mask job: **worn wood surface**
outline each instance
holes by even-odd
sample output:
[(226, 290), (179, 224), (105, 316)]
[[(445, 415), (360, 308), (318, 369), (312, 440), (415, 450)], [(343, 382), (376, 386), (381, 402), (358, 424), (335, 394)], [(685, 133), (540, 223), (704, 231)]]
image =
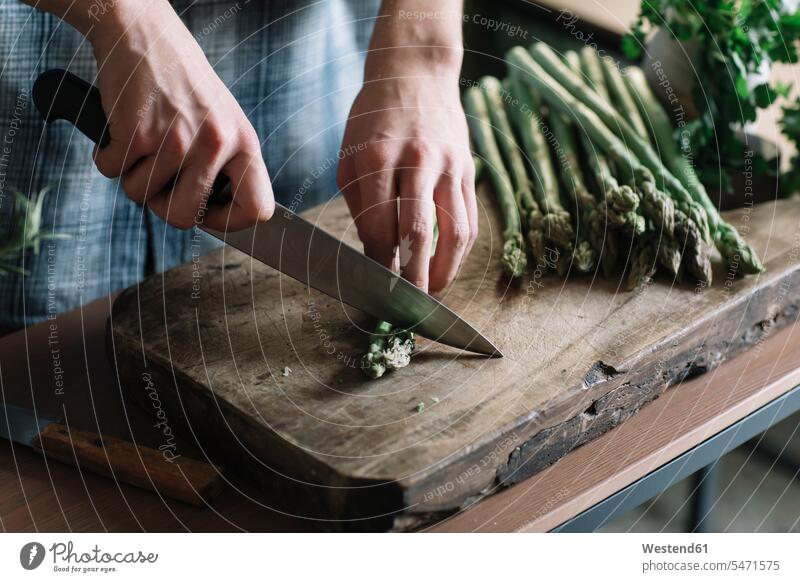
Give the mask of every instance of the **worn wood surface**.
[[(150, 374), (166, 411), (196, 437), (220, 465), (251, 477), (265, 489), (282, 491), (286, 504), (304, 517), (346, 520), (346, 527), (406, 527), (456, 509), (501, 484), (511, 484), (540, 471), (577, 446), (615, 427), (673, 384), (717, 366), (795, 317), (800, 295), (798, 236), (800, 205), (785, 200), (727, 214), (733, 225), (750, 228), (747, 236), (764, 258), (768, 271), (760, 276), (732, 280), (718, 264), (715, 287), (703, 291), (661, 279), (636, 293), (623, 293), (616, 281), (587, 278), (534, 278), (512, 287), (498, 273), (495, 209), (481, 192), (481, 235), (466, 266), (443, 300), (497, 342), (505, 354), (504, 359), (484, 359), (424, 341), (411, 367), (370, 383), (352, 366), (366, 339), (357, 328), (370, 326), (362, 316), (227, 248), (130, 289), (117, 300), (111, 322), (110, 345), (128, 395), (144, 400), (141, 375)], [(355, 233), (342, 200), (315, 210), (313, 217), (323, 228), (352, 241)], [(417, 403), (425, 402), (424, 412), (416, 413)]]
[(149, 447), (139, 446), (122, 439), (54, 423), (47, 425), (35, 439), (34, 448), (42, 452), (51, 460), (56, 460), (118, 481), (158, 492), (171, 498), (200, 507), (206, 506), (221, 492), (225, 484), (218, 469), (212, 465), (173, 453), (169, 449), (157, 450)]
[[(431, 529), (435, 531), (488, 531), (547, 530), (559, 524), (736, 421), (797, 384), (800, 377), (800, 322), (767, 336), (762, 343), (709, 373), (689, 380), (647, 406), (628, 421), (565, 456), (559, 462), (527, 480), (485, 498)], [(0, 531), (16, 532), (179, 531), (309, 531), (321, 525), (270, 509), (278, 501), (258, 494), (242, 479), (230, 484), (210, 508), (199, 509), (144, 490), (49, 461), (29, 448), (0, 440)], [(104, 332), (111, 299), (105, 298), (57, 317), (59, 349), (66, 363), (64, 393), (54, 395), (49, 321), (0, 339), (0, 374), (5, 402), (36, 408), (44, 415), (63, 415), (72, 426), (86, 428), (157, 447), (164, 439), (142, 407), (122, 405), (116, 379), (105, 356)], [(181, 438), (177, 453), (203, 459), (202, 452)], [(26, 356), (21, 356), (20, 346), (25, 346)]]
[(669, 462), (800, 384), (800, 324), (795, 323), (773, 333), (760, 344), (708, 373), (685, 382), (677, 389), (668, 391), (627, 421), (567, 455), (557, 463), (526, 480), (504, 489), (425, 529), (437, 532), (546, 532), (560, 525)]

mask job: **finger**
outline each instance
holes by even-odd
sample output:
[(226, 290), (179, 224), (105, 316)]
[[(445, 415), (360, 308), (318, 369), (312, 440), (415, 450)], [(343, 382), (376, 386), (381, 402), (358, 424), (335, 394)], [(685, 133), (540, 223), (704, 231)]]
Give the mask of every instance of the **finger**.
[(478, 223), (478, 216), (477, 197), (475, 189), (475, 168), (471, 156), (468, 159), (468, 164), (464, 172), (461, 183), (461, 190), (464, 201), (469, 229), (469, 239), (464, 254), (465, 259), (470, 254), (478, 235), (479, 230)]
[(433, 234), (434, 209), (433, 204), (433, 190), (435, 183), (434, 173), (416, 168), (409, 168), (401, 172), (399, 183), (400, 202), (399, 223), (399, 260), (403, 277), (427, 292), (429, 281), (429, 267)]
[(460, 179), (451, 175), (443, 175), (434, 190), (434, 197), (439, 233), (436, 251), (431, 261), (429, 285), (431, 293), (435, 293), (440, 291), (450, 284), (455, 277), (465, 255), (470, 238), (470, 225)]
[(357, 181), (354, 161), (348, 157), (340, 161), (337, 171), (337, 185), (343, 196), (346, 202), (351, 215), (355, 219), (361, 212), (360, 200)]
[(147, 199), (147, 206), (157, 215), (171, 225), (180, 229), (187, 229), (197, 224), (203, 223), (207, 209), (207, 201), (219, 164), (204, 162), (198, 162), (183, 168), (177, 178), (174, 188), (170, 191), (163, 191)]
[(118, 125), (115, 127), (109, 124), (109, 133), (111, 137), (109, 144), (102, 148), (95, 146), (93, 154), (95, 164), (102, 175), (108, 178), (115, 178), (129, 171), (141, 158), (149, 153), (145, 140), (138, 131), (138, 121), (136, 126), (130, 129), (126, 129)]
[(355, 161), (357, 177), (356, 183), (358, 188), (358, 213), (354, 216), (359, 236), (364, 246), (365, 254), (388, 268), (396, 268), (395, 262), (398, 229), (397, 202), (395, 183), (394, 161), (390, 153), (373, 148), (368, 150)]
[(126, 194), (130, 199), (140, 204), (144, 203), (148, 198), (156, 195), (164, 190), (179, 171), (181, 164), (185, 162), (166, 152), (162, 151), (156, 154), (143, 158), (122, 176), (121, 183)]
[(271, 218), (276, 208), (270, 179), (260, 151), (243, 150), (238, 153), (222, 168), (222, 172), (230, 178), (232, 200), (223, 206), (209, 205), (205, 218), (205, 224), (216, 230), (240, 230), (254, 225), (259, 222), (265, 222)]

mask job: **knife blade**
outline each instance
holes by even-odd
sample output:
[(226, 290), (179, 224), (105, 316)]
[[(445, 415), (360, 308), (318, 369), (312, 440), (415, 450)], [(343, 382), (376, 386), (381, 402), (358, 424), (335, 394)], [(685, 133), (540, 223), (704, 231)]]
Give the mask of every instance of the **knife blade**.
[(38, 414), (33, 410), (9, 404), (0, 404), (0, 438), (31, 448), (49, 459), (72, 465), (88, 471), (158, 493), (197, 506), (203, 506), (211, 501), (225, 486), (220, 469), (210, 464), (173, 453), (168, 456), (161, 451), (116, 438), (66, 426), (58, 419)]
[[(275, 213), (269, 221), (241, 231), (221, 232), (202, 226), (206, 232), (263, 263), (325, 294), (335, 298), (372, 316), (446, 345), (486, 355), (503, 357), (500, 351), (474, 327), (430, 295), (350, 246), (320, 229), (280, 204), (276, 204)], [(67, 71), (51, 70), (39, 75), (31, 93), (38, 110), (47, 122), (63, 119), (71, 122), (83, 133), (102, 147), (109, 142), (106, 120), (97, 88)], [(225, 176), (220, 175), (214, 183), (209, 203), (230, 200), (230, 184)]]

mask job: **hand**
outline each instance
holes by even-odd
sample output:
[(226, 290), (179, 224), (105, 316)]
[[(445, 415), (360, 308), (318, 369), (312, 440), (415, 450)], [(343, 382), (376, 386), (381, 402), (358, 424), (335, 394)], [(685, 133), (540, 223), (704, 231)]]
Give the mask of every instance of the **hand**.
[[(428, 72), (424, 78), (410, 76), (368, 81), (354, 102), (346, 129), (342, 149), (344, 157), (340, 163), (337, 179), (353, 217), (366, 254), (390, 268), (401, 268), (403, 277), (425, 290), (438, 293), (453, 280), (462, 261), (469, 252), (477, 234), (477, 211), (474, 186), (474, 165), (469, 151), (468, 132), (459, 97), (457, 80), (449, 77), (439, 79)], [(434, 220), (438, 221), (439, 237), (435, 254), (431, 261)]]
[[(236, 101), (211, 67), (200, 48), (167, 1), (117, 0), (110, 11), (86, 33), (98, 62), (100, 93), (109, 124), (110, 145), (96, 151), (95, 162), (101, 173), (109, 178), (119, 176), (127, 196), (138, 203), (145, 203), (160, 217), (177, 228), (187, 228), (201, 222), (217, 230), (238, 230), (269, 219), (274, 211), (274, 200), (258, 137)], [(207, 205), (212, 183), (219, 173), (227, 175), (231, 182), (232, 201), (223, 206)], [(170, 180), (179, 175), (173, 190), (168, 190)]]

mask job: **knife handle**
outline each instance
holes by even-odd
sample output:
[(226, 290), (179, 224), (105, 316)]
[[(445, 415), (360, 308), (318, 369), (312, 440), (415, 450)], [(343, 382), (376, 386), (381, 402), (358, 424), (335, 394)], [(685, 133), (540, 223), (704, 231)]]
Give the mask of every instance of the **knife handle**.
[[(39, 75), (32, 88), (32, 99), (46, 123), (62, 119), (68, 121), (101, 148), (107, 146), (111, 139), (98, 88), (77, 76), (62, 69), (51, 69)], [(223, 205), (231, 201), (230, 184), (228, 177), (220, 173), (213, 183), (207, 204)], [(164, 189), (172, 190), (178, 176), (172, 178)]]
[(48, 424), (34, 439), (33, 447), (48, 459), (56, 460), (125, 483), (156, 492), (167, 497), (201, 507), (209, 503), (224, 487), (220, 469), (210, 464), (181, 456), (176, 456), (171, 462), (160, 451), (113, 437), (102, 437), (96, 433), (68, 427), (57, 423)]

